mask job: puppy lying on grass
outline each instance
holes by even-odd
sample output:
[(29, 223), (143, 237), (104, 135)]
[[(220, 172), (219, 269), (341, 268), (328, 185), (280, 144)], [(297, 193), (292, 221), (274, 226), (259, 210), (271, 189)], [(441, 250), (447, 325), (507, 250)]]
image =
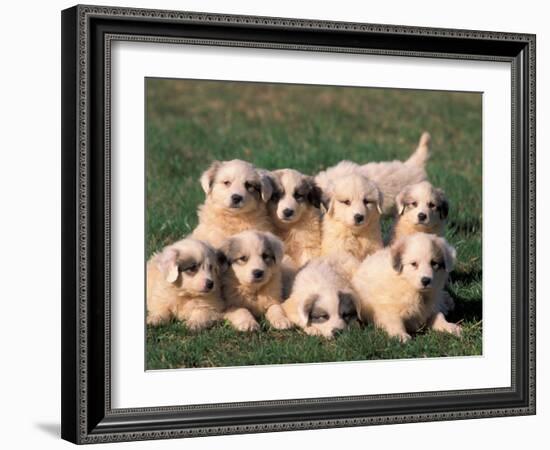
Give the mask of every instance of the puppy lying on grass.
[(207, 241), (218, 248), (226, 238), (245, 230), (254, 229), (261, 231), (274, 231), (267, 213), (266, 204), (272, 194), (272, 185), (269, 179), (251, 164), (241, 160), (233, 160), (224, 162), (214, 161), (201, 177), (200, 182), (206, 196), (205, 202), (198, 209), (199, 224), (193, 233), (193, 237)]
[(353, 277), (352, 284), (360, 299), (361, 306), (360, 313), (361, 320), (373, 322), (375, 326), (383, 329), (392, 337), (398, 337), (403, 343), (411, 338), (409, 333), (414, 332), (424, 325), (428, 325), (433, 330), (450, 333), (460, 336), (462, 330), (459, 325), (447, 322), (439, 306), (442, 292), (448, 273), (452, 270), (456, 255), (455, 249), (442, 238), (424, 233), (417, 233), (398, 240), (391, 246), (379, 251), (365, 259)]
[(392, 232), (391, 242), (405, 236), (418, 232), (422, 232), (440, 236), (444, 236), (445, 226), (449, 211), (449, 203), (442, 189), (434, 188), (429, 182), (425, 181), (407, 187), (400, 192), (396, 198), (396, 206), (397, 212), (395, 221)]
[(254, 331), (259, 329), (259, 325), (256, 319), (264, 315), (272, 326), (276, 329), (286, 329), (292, 326), (281, 307), (282, 289), (282, 278), (281, 263), (283, 256), (284, 248), (280, 239), (270, 233), (254, 231), (244, 231), (228, 239), (222, 244), (221, 249), (226, 256), (229, 266), (223, 277), (223, 295), (227, 305), (225, 316), (238, 331)]
[(374, 184), (358, 173), (353, 173), (347, 176), (338, 178), (331, 182), (329, 189), (330, 200), (328, 202), (328, 209), (323, 218), (322, 227), (322, 246), (321, 251), (322, 255), (329, 255), (333, 253), (346, 252), (361, 260), (367, 256), (382, 248), (383, 244), (380, 223), (380, 218), (382, 199), (380, 192)]
[(359, 173), (375, 183), (382, 194), (383, 200), (381, 207), (383, 215), (390, 215), (395, 209), (395, 198), (406, 186), (426, 180), (427, 176), (425, 166), (429, 156), (429, 149), (431, 138), (428, 132), (424, 132), (421, 136), (415, 152), (405, 161), (398, 161), (374, 162), (362, 165), (349, 161), (343, 161), (338, 164), (319, 173), (315, 178), (315, 182), (324, 192), (328, 192), (331, 181), (337, 178), (355, 173)]
[(189, 238), (179, 241), (166, 247), (159, 253), (153, 255), (147, 264), (147, 324), (156, 325), (168, 322), (172, 317), (185, 322), (189, 330), (200, 330), (213, 325), (215, 321), (221, 320), (224, 304), (221, 298), (220, 273), (224, 268), (220, 266), (216, 251), (209, 245), (201, 241)]
[(290, 257), (297, 268), (301, 267), (311, 259), (320, 255), (321, 239), (321, 213), (320, 209), (321, 191), (315, 184), (312, 178), (292, 169), (281, 169), (269, 173), (273, 182), (273, 192), (271, 200), (268, 204), (268, 210), (272, 221), (275, 227), (275, 233), (284, 243), (285, 253)]
[(309, 335), (322, 336), (331, 340), (337, 333), (345, 329), (351, 321), (357, 318), (357, 299), (346, 278), (342, 276), (330, 262), (324, 259), (317, 258), (312, 260), (304, 267), (297, 274), (290, 297), (282, 305), (287, 316), (294, 324), (303, 329), (305, 333)]

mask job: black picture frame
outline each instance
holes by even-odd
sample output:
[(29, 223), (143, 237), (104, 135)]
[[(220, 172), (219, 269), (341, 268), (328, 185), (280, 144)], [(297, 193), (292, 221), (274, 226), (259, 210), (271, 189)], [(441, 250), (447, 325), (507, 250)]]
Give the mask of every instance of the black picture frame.
[[(62, 12), (62, 437), (74, 444), (323, 428), (535, 414), (535, 35), (525, 34), (258, 17), (78, 5)], [(512, 69), (512, 192), (512, 359), (511, 387), (503, 388), (307, 399), (226, 404), (162, 407), (117, 410), (111, 408), (110, 393), (110, 133), (110, 44), (115, 40), (179, 43), (183, 42), (201, 45), (235, 46), (329, 52), (340, 52), (510, 62)]]

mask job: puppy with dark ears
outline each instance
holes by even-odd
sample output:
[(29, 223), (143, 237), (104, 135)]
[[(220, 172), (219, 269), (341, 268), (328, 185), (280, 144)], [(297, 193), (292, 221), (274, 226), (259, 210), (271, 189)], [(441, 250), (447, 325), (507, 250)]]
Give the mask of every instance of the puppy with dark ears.
[(266, 173), (273, 183), (273, 193), (268, 204), (268, 211), (275, 229), (275, 234), (284, 242), (285, 252), (292, 260), (296, 267), (301, 267), (311, 259), (320, 255), (321, 239), (321, 212), (320, 208), (321, 196), (321, 191), (312, 178), (292, 169), (281, 169)]
[(268, 216), (266, 204), (272, 196), (272, 184), (268, 177), (250, 163), (241, 160), (223, 161), (214, 161), (199, 179), (206, 196), (206, 200), (198, 209), (199, 224), (193, 233), (193, 237), (204, 240), (217, 247), (228, 237), (245, 230), (254, 229), (270, 232), (274, 230)]
[(340, 332), (348, 327), (357, 317), (358, 300), (355, 293), (347, 281), (327, 259), (316, 258), (312, 260), (298, 272), (290, 296), (282, 305), (286, 314), (291, 321), (308, 335), (321, 336), (331, 340)]
[(447, 219), (449, 212), (449, 202), (443, 190), (432, 186), (429, 182), (426, 181), (405, 187), (396, 197), (396, 214), (390, 241), (394, 241), (402, 237), (419, 232), (434, 234), (438, 236), (443, 236)]
[(270, 233), (254, 231), (244, 231), (225, 240), (220, 248), (226, 256), (230, 267), (224, 274), (222, 282), (223, 295), (227, 305), (225, 316), (238, 331), (254, 331), (259, 329), (259, 325), (256, 319), (264, 315), (274, 329), (286, 329), (291, 327), (291, 323), (286, 316), (281, 306), (283, 290), (281, 265), (284, 252), (284, 246), (280, 239)]
[(410, 334), (425, 325), (436, 331), (447, 332), (460, 336), (462, 330), (459, 325), (447, 322), (441, 310), (443, 288), (449, 273), (453, 268), (456, 257), (456, 251), (445, 239), (431, 234), (417, 233), (402, 238), (393, 243), (391, 247), (387, 247), (366, 258), (356, 272), (352, 280), (352, 284), (360, 299), (361, 304), (360, 313), (361, 319), (373, 322), (376, 326), (385, 330), (390, 336), (399, 338), (403, 342), (410, 339)]
[(152, 325), (157, 325), (168, 322), (172, 318), (185, 322), (188, 328), (192, 330), (199, 330), (209, 327), (222, 318), (222, 313), (225, 307), (221, 295), (221, 273), (227, 269), (224, 257), (205, 242), (188, 238), (179, 241), (166, 247), (159, 253), (154, 254), (147, 263), (147, 324)]
[(322, 227), (322, 245), (321, 252), (323, 256), (337, 252), (345, 252), (361, 260), (383, 247), (380, 220), (383, 197), (376, 185), (358, 173), (352, 173), (347, 176), (338, 178), (331, 182), (323, 194), (328, 202), (328, 212), (323, 216)]

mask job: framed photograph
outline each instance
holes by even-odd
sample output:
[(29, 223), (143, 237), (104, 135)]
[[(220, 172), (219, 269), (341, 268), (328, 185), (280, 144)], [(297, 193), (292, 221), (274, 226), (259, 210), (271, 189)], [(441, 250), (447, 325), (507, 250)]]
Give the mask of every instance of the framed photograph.
[(91, 6), (76, 6), (62, 11), (62, 437), (77, 444), (535, 414), (535, 35)]

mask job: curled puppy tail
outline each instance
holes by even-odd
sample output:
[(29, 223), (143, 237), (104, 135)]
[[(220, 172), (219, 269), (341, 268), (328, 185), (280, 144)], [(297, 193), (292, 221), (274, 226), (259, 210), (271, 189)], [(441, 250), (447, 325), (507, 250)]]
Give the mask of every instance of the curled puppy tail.
[(429, 154), (431, 138), (430, 134), (428, 132), (424, 132), (421, 136), (417, 148), (413, 154), (409, 158), (405, 163), (406, 165), (411, 166), (424, 167), (426, 163), (429, 158)]

